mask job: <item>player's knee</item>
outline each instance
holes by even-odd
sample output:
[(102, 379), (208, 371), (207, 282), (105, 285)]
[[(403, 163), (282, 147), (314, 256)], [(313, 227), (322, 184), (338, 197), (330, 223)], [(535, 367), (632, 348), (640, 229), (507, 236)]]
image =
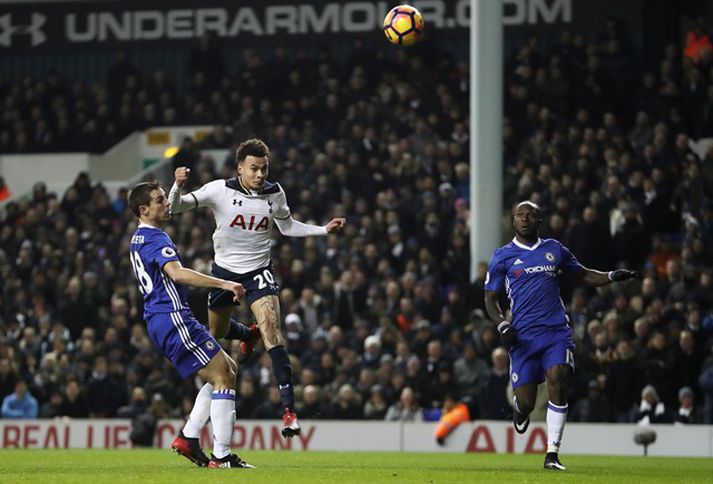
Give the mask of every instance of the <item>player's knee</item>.
[(547, 384), (551, 399), (555, 397), (558, 401), (566, 398), (570, 368), (560, 365), (552, 368), (548, 371), (547, 380)]
[(517, 401), (517, 406), (520, 412), (524, 414), (528, 415), (534, 410), (535, 404), (534, 400), (532, 400), (525, 398), (522, 399), (518, 398)]
[(224, 367), (222, 367), (220, 371), (216, 372), (213, 384), (216, 389), (235, 389), (236, 371), (231, 367), (226, 360)]

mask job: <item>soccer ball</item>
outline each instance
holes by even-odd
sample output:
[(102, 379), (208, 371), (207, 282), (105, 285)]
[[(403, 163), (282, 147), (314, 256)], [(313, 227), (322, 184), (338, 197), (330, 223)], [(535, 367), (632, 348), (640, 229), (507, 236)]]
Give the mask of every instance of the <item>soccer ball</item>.
[(387, 40), (393, 44), (401, 46), (409, 46), (414, 44), (422, 38), (425, 24), (421, 13), (415, 8), (409, 5), (399, 5), (390, 10), (384, 19), (383, 30)]

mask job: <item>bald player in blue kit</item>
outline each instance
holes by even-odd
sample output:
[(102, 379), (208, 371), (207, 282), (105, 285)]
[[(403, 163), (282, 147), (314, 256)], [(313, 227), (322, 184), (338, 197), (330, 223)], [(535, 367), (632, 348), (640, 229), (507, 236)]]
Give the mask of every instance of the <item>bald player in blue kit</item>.
[[(541, 239), (538, 232), (543, 220), (541, 208), (531, 201), (522, 201), (513, 210), (513, 226), (516, 234), (512, 241), (495, 251), (489, 265), (485, 283), (485, 304), (490, 319), (495, 323), (511, 359), (510, 377), (513, 389), (513, 422), (517, 433), (525, 433), (529, 424), (529, 415), (534, 408), (538, 384), (546, 380), (549, 397), (547, 414), (548, 446), (544, 464), (545, 469), (565, 470), (558, 457), (568, 407), (567, 400), (568, 379), (574, 370), (574, 343), (568, 317), (559, 291), (558, 276), (562, 273), (570, 273), (582, 283), (594, 287), (638, 277), (637, 272), (624, 269), (602, 272), (584, 267), (565, 245), (554, 239)], [(503, 289), (508, 296), (512, 318), (508, 320), (498, 300)]]

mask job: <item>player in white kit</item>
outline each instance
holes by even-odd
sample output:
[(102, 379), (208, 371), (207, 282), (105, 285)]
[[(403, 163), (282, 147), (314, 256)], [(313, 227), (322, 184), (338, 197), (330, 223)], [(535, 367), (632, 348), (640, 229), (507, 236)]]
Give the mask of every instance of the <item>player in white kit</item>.
[[(284, 409), (282, 434), (286, 437), (298, 435), (301, 429), (294, 410), (294, 393), (291, 368), (280, 325), (279, 287), (274, 279), (270, 254), (273, 222), (283, 235), (295, 237), (323, 236), (342, 228), (345, 223), (345, 218), (334, 218), (323, 226), (300, 223), (292, 218), (284, 191), (279, 184), (267, 181), (269, 170), (269, 147), (260, 139), (250, 139), (240, 144), (236, 153), (237, 177), (226, 180), (221, 179), (210, 182), (190, 194), (181, 195), (189, 172), (184, 166), (175, 170), (175, 182), (169, 194), (173, 214), (200, 207), (208, 207), (213, 211), (216, 227), (213, 238), (215, 256), (211, 274), (221, 278), (241, 283), (245, 288), (247, 301), (256, 319), (259, 331), (272, 362), (273, 370), (282, 399)], [(209, 321), (211, 332), (215, 338), (240, 339), (247, 342), (250, 350), (256, 332), (230, 319), (235, 305), (230, 294), (220, 290), (213, 290), (209, 296)]]

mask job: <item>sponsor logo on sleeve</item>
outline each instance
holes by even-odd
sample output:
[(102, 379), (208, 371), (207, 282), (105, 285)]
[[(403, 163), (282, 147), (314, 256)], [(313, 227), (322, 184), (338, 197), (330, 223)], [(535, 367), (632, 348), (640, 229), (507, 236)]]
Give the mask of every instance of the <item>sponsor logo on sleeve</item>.
[(166, 258), (174, 257), (176, 256), (176, 252), (173, 248), (169, 247), (164, 247), (161, 251), (162, 256)]

